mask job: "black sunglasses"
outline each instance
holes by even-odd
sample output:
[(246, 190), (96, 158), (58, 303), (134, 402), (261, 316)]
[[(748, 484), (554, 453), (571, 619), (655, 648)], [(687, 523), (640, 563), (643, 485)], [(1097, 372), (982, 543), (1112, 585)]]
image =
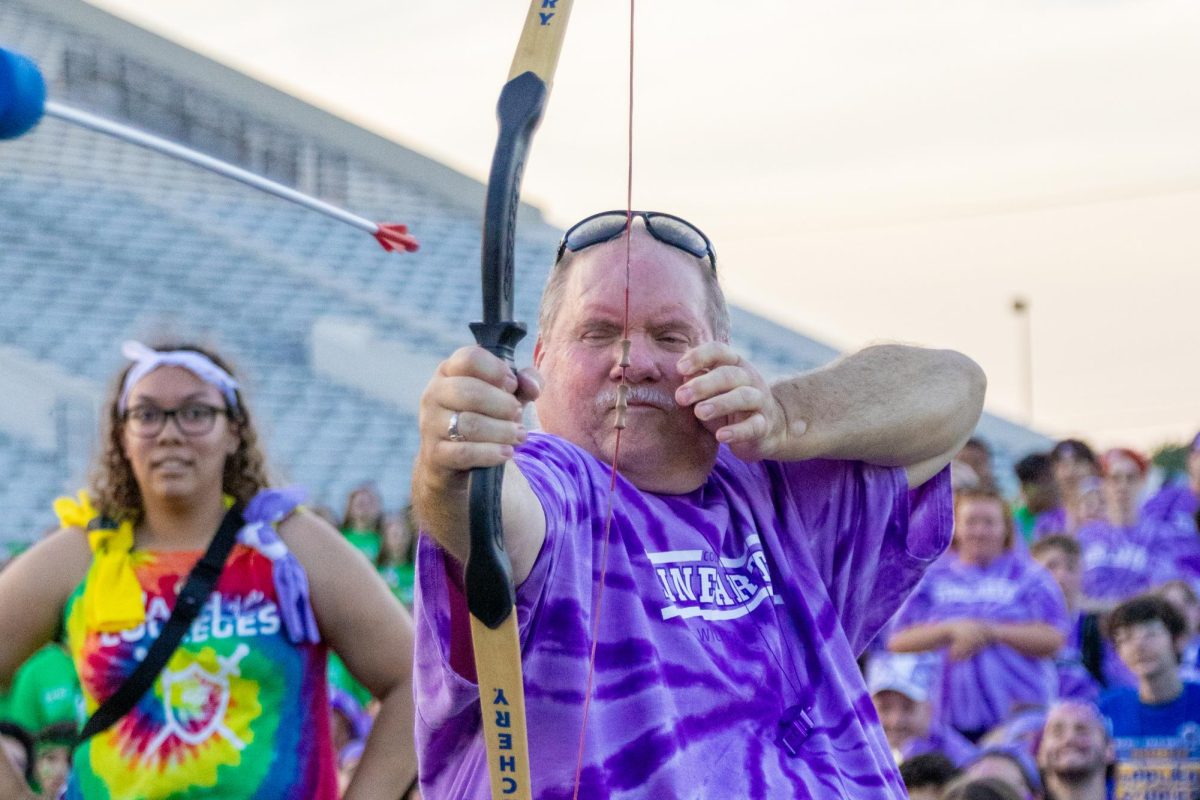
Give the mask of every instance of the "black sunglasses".
[[(716, 257), (711, 241), (702, 231), (686, 220), (670, 214), (650, 211), (632, 211), (632, 217), (639, 217), (644, 221), (646, 229), (656, 240), (686, 252), (697, 258), (708, 258), (712, 272), (716, 272)], [(555, 262), (559, 264), (567, 250), (574, 252), (618, 238), (632, 221), (627, 211), (614, 210), (597, 213), (585, 218), (569, 228), (560, 241)]]

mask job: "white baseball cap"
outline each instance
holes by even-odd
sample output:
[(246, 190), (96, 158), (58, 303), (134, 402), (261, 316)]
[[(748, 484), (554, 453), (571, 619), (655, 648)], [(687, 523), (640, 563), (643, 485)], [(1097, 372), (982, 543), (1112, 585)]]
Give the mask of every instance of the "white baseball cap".
[(932, 653), (884, 653), (873, 654), (867, 665), (866, 682), (871, 695), (887, 690), (899, 692), (915, 702), (924, 702), (928, 701), (936, 660)]

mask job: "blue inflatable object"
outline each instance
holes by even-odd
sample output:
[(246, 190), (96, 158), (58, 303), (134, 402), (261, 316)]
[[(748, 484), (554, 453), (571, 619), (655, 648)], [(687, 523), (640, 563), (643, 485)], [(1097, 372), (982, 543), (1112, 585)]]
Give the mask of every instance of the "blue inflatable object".
[(38, 68), (30, 59), (8, 50), (0, 49), (0, 139), (16, 138), (24, 134), (38, 123), (43, 115), (46, 96), (45, 82)]

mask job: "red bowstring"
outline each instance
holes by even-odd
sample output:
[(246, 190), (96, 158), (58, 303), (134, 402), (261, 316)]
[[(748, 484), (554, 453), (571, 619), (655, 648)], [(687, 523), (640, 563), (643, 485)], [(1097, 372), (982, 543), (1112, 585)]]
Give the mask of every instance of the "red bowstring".
[[(586, 739), (587, 723), (592, 698), (601, 609), (606, 581), (609, 541), (614, 509), (615, 495), (623, 425), (617, 424), (605, 522), (601, 550), (601, 567), (593, 609), (590, 650), (572, 799), (578, 800)], [(625, 274), (622, 348), (629, 340), (629, 322), (631, 262), (633, 154), (634, 70), (634, 36), (635, 0), (630, 0), (629, 29), (629, 48), (627, 136), (627, 180), (625, 246)], [(620, 385), (626, 386), (626, 366), (623, 349), (620, 370)], [(618, 421), (623, 417), (624, 412), (618, 408)]]

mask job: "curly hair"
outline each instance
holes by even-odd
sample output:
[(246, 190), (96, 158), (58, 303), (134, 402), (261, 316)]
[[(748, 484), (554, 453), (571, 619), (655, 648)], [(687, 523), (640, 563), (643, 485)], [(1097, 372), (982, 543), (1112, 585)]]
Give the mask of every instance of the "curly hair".
[[(92, 499), (100, 515), (115, 521), (128, 519), (136, 522), (142, 514), (142, 495), (122, 443), (124, 421), (118, 410), (118, 402), (126, 376), (134, 365), (130, 365), (120, 372), (109, 392), (105, 405), (101, 450), (91, 471), (89, 483)], [(258, 435), (242, 393), (240, 389), (236, 393), (237, 407), (229, 409), (229, 419), (235, 425), (239, 440), (238, 448), (225, 462), (222, 480), (222, 491), (241, 503), (247, 503), (256, 493), (270, 484), (265, 456), (259, 444)], [(162, 343), (152, 346), (159, 351), (185, 350), (202, 354), (231, 375), (235, 374), (227, 362), (210, 349), (191, 343)]]

